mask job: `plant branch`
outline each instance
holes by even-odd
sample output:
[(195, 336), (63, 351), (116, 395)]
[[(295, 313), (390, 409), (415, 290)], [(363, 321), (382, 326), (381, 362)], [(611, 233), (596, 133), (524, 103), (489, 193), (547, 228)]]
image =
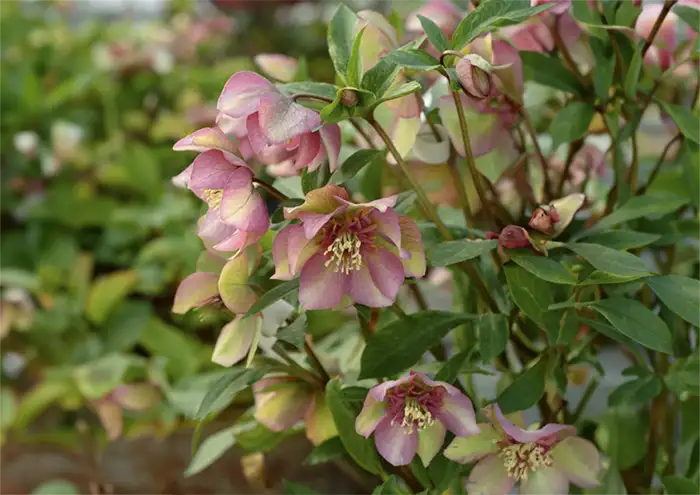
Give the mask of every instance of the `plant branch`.
[(291, 357), (283, 347), (280, 341), (279, 341), (274, 344), (272, 349), (288, 364), (290, 373), (314, 385), (320, 385), (321, 387), (325, 387), (325, 383), (322, 378), (312, 373), (300, 365), (293, 359)]
[(512, 102), (516, 107), (525, 125), (525, 127), (532, 140), (535, 151), (540, 163), (543, 177), (543, 199), (546, 203), (551, 196), (551, 186), (548, 171), (548, 162), (541, 149), (538, 142), (536, 129), (532, 121), (526, 111), (523, 105), (513, 102)]
[(257, 178), (253, 178), (253, 183), (257, 184), (264, 190), (269, 194), (276, 199), (280, 201), (288, 200), (289, 198), (283, 193), (277, 189), (273, 186)]
[(556, 191), (556, 196), (560, 198), (563, 194), (564, 186), (569, 176), (574, 157), (578, 151), (582, 148), (583, 144), (583, 139), (580, 139), (571, 143), (570, 143), (564, 170), (558, 184)]
[(474, 226), (474, 219), (473, 214), (471, 211), (463, 178), (460, 173), (457, 163), (457, 153), (453, 146), (451, 146), (450, 155), (447, 164), (459, 198), (460, 204), (464, 217), (466, 226), (470, 228)]
[(662, 152), (655, 165), (645, 185), (639, 188), (636, 195), (643, 195), (659, 173), (661, 167), (666, 160), (666, 156), (672, 147), (675, 142), (680, 140), (682, 142), (683, 137), (681, 133), (677, 133), (667, 144)]
[(330, 380), (330, 377), (328, 373), (325, 369), (321, 362), (314, 351), (312, 345), (312, 339), (310, 335), (306, 335), (304, 346), (305, 352), (309, 358), (312, 366), (319, 375), (323, 381), (325, 386)]
[(646, 40), (641, 52), (642, 58), (644, 57), (651, 46), (665, 19), (668, 14), (673, 6), (679, 1), (677, 0), (666, 0), (661, 11), (652, 28), (651, 32), (649, 36)]
[(591, 380), (586, 388), (582, 397), (577, 407), (572, 416), (571, 423), (574, 424), (578, 422), (585, 410), (595, 391), (598, 387), (601, 381), (596, 377)]

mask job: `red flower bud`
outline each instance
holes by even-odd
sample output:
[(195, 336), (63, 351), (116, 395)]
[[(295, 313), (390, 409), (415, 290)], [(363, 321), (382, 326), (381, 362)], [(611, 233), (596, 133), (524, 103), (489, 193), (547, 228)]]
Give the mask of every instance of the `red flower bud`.
[(501, 232), (499, 236), (499, 245), (505, 248), (513, 249), (514, 248), (531, 247), (532, 245), (528, 232), (523, 227), (512, 225), (507, 225)]
[(534, 210), (529, 221), (528, 226), (537, 231), (547, 235), (552, 235), (553, 231), (553, 224), (560, 221), (560, 217), (555, 207), (551, 205), (540, 207)]

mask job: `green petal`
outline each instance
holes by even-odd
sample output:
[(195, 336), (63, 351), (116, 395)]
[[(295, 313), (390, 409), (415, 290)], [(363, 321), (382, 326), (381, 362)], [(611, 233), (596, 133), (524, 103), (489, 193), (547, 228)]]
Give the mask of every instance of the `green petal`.
[(417, 452), (424, 466), (428, 466), (432, 460), (439, 451), (443, 444), (445, 437), (446, 430), (440, 421), (435, 421), (433, 424), (418, 432), (418, 448)]
[(501, 435), (493, 428), (489, 425), (485, 424), (480, 424), (480, 433), (467, 437), (458, 437), (453, 440), (443, 454), (448, 458), (459, 463), (464, 464), (473, 462), (487, 455), (498, 452), (497, 442), (502, 439)]

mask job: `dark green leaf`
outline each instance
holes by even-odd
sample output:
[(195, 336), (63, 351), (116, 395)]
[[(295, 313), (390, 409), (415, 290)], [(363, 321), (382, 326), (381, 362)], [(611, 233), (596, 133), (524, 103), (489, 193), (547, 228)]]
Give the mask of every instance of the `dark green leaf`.
[(666, 112), (669, 114), (680, 130), (684, 137), (700, 145), (700, 119), (692, 112), (683, 106), (672, 104), (662, 101), (661, 104)]
[(307, 327), (307, 318), (306, 314), (303, 314), (298, 317), (289, 325), (278, 330), (276, 334), (277, 339), (288, 343), (300, 350), (304, 349), (305, 338)]
[(559, 263), (549, 258), (540, 256), (536, 256), (526, 253), (521, 250), (508, 250), (508, 257), (521, 267), (536, 276), (544, 280), (557, 284), (576, 285), (576, 277), (569, 272)]
[(672, 364), (664, 379), (669, 389), (679, 396), (686, 394), (696, 396), (700, 395), (700, 357), (693, 355), (679, 359)]
[(372, 495), (409, 495), (413, 493), (405, 484), (401, 478), (395, 475), (390, 475), (383, 483), (379, 485), (372, 491)]
[(401, 67), (425, 71), (433, 70), (440, 67), (439, 60), (424, 51), (417, 49), (398, 49), (383, 57), (391, 62)]
[(462, 467), (461, 465), (448, 459), (443, 455), (437, 455), (431, 462), (428, 468), (428, 472), (431, 480), (435, 487), (436, 493), (444, 493), (448, 488), (450, 484), (459, 479), (461, 473)]
[(314, 447), (304, 462), (304, 464), (312, 466), (326, 463), (340, 458), (345, 454), (345, 450), (339, 437), (336, 436), (327, 440), (320, 445)]
[(696, 8), (690, 6), (684, 5), (674, 5), (673, 12), (677, 14), (685, 23), (697, 32), (700, 31), (700, 11)]
[(348, 71), (357, 21), (357, 16), (345, 4), (340, 4), (334, 14), (328, 27), (327, 39), (329, 54), (338, 75), (345, 80)]
[(474, 315), (435, 311), (424, 311), (412, 314), (393, 322), (379, 330), (367, 344), (361, 358), (361, 366), (360, 379), (369, 378), (379, 378), (392, 375), (408, 368), (416, 363), (424, 353), (437, 343), (453, 328), (473, 319)]
[(482, 360), (487, 363), (494, 359), (504, 351), (508, 340), (509, 332), (507, 316), (503, 314), (490, 313), (479, 316), (477, 323), (479, 342), (479, 350)]
[(484, 0), (472, 12), (465, 16), (456, 29), (452, 37), (452, 49), (460, 50), (473, 40), (482, 34), (493, 31), (497, 28), (517, 24), (536, 14), (553, 6), (555, 4), (546, 4), (531, 8), (529, 0)]
[(649, 421), (647, 416), (640, 413), (637, 409), (629, 407), (615, 407), (607, 410), (601, 419), (595, 433), (596, 443), (606, 455), (610, 457), (621, 470), (627, 469), (637, 464), (645, 455), (647, 451), (647, 445)]
[(638, 257), (624, 251), (618, 251), (601, 245), (584, 243), (572, 243), (565, 246), (585, 259), (594, 267), (603, 272), (623, 277), (641, 277), (651, 275), (644, 261)]
[(212, 412), (217, 412), (229, 405), (232, 401), (237, 393), (243, 390), (253, 383), (262, 378), (268, 370), (267, 368), (233, 368), (228, 370), (225, 375), (212, 384), (199, 406), (195, 415), (195, 419), (203, 419)]
[(400, 98), (410, 94), (415, 93), (421, 90), (421, 86), (419, 82), (415, 81), (410, 81), (399, 86), (389, 92), (384, 94), (384, 96), (371, 103), (369, 108), (373, 108), (379, 105), (384, 102)]
[(604, 103), (608, 101), (613, 80), (616, 58), (611, 52), (608, 45), (595, 36), (591, 36), (589, 40), (595, 59), (595, 71), (593, 71), (593, 79), (596, 96)]
[(700, 281), (691, 278), (675, 275), (667, 275), (663, 276), (648, 277), (645, 280), (647, 284), (668, 308), (696, 327), (700, 327)]
[(497, 240), (469, 240), (465, 239), (456, 241), (447, 241), (434, 246), (428, 250), (428, 260), (432, 266), (445, 266), (454, 264), (477, 257), (490, 251), (497, 247)]
[(291, 293), (297, 291), (299, 286), (299, 279), (295, 279), (288, 281), (286, 281), (269, 290), (256, 301), (246, 314), (246, 316), (250, 316), (259, 312)]
[(591, 243), (603, 245), (616, 250), (623, 250), (639, 248), (646, 246), (659, 239), (661, 236), (657, 234), (652, 234), (627, 230), (617, 230), (598, 233), (587, 237), (587, 240)]
[(330, 178), (329, 183), (334, 184), (341, 184), (355, 176), (357, 173), (365, 167), (383, 159), (383, 152), (376, 150), (367, 150), (363, 149), (357, 151), (347, 158), (339, 168), (334, 171)]
[(540, 358), (534, 365), (524, 371), (515, 379), (513, 383), (500, 394), (497, 401), (503, 413), (508, 414), (527, 409), (537, 403), (544, 393), (547, 367), (547, 362), (544, 358)]
[(442, 381), (448, 383), (452, 383), (456, 381), (461, 371), (471, 355), (471, 350), (463, 351), (453, 356), (440, 368), (435, 377), (435, 381)]
[[(696, 482), (680, 476), (666, 476), (662, 478), (666, 494), (671, 495), (697, 495), (700, 491), (700, 487)], [(698, 12), (698, 11), (689, 7), (688, 9)]]
[(613, 407), (622, 404), (633, 405), (644, 404), (660, 394), (663, 388), (663, 383), (660, 377), (653, 374), (630, 381), (624, 383), (616, 388), (610, 395), (608, 399), (609, 406)]
[(700, 207), (700, 155), (698, 145), (688, 140), (684, 140), (683, 147), (680, 153), (679, 160), (683, 169), (683, 178), (690, 198), (692, 203), (696, 208)]
[(360, 48), (363, 35), (366, 27), (360, 30), (355, 37), (352, 46), (350, 58), (348, 64), (346, 78), (347, 85), (351, 87), (358, 88), (360, 87), (361, 69)]
[(342, 397), (341, 386), (338, 378), (334, 378), (327, 383), (326, 388), (326, 398), (328, 406), (331, 412), (343, 445), (350, 456), (354, 459), (356, 463), (369, 472), (377, 475), (382, 472), (381, 464), (372, 439), (367, 439), (360, 435), (355, 430), (355, 421), (357, 412), (348, 408)]
[(291, 482), (287, 480), (283, 480), (283, 489), (285, 495), (320, 495), (317, 491), (313, 490), (302, 484), (294, 482)]
[(612, 326), (629, 339), (650, 349), (669, 354), (672, 353), (672, 339), (670, 331), (661, 318), (637, 301), (632, 299), (616, 298), (598, 300), (589, 306), (598, 312), (609, 321)]
[(377, 98), (381, 98), (393, 83), (396, 75), (400, 69), (398, 65), (384, 56), (370, 69), (365, 72), (362, 78), (361, 88), (374, 94)]
[(563, 65), (559, 58), (546, 55), (542, 53), (530, 51), (521, 51), (520, 54), (523, 64), (523, 70), (525, 78), (534, 82), (580, 96), (586, 93), (572, 72)]
[(556, 149), (559, 145), (572, 142), (583, 137), (587, 131), (595, 113), (595, 108), (591, 105), (587, 103), (579, 101), (571, 101), (557, 114), (550, 125), (549, 129), (553, 142), (553, 149)]
[(509, 264), (503, 267), (512, 299), (521, 311), (540, 326), (546, 328), (548, 322), (545, 317), (549, 307), (554, 301), (551, 286), (546, 282), (517, 265)]
[(603, 321), (602, 321), (579, 317), (577, 321), (589, 326), (607, 337), (629, 346), (634, 346), (635, 342), (620, 332), (614, 327)]
[(645, 40), (641, 40), (638, 44), (635, 51), (625, 78), (624, 86), (624, 90), (627, 97), (633, 100), (636, 99), (637, 88), (641, 72), (643, 59), (642, 54), (642, 50), (645, 44)]
[(417, 15), (423, 29), (429, 40), (440, 54), (449, 48), (448, 42), (442, 30), (430, 19), (421, 15)]
[(282, 91), (291, 96), (298, 94), (307, 94), (331, 100), (335, 99), (337, 93), (340, 88), (339, 88), (334, 85), (326, 83), (312, 82), (307, 81), (303, 82), (296, 82), (279, 85), (277, 87)]
[(591, 495), (608, 495), (612, 494), (621, 495), (627, 495), (627, 491), (619, 471), (616, 466), (615, 462), (610, 462), (610, 464), (605, 471), (600, 480), (600, 485), (591, 489), (585, 491)]

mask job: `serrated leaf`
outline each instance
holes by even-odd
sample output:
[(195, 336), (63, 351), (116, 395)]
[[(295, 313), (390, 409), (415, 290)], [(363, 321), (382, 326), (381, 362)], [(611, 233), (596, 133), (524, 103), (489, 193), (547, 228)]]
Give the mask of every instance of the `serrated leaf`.
[(532, 366), (521, 373), (499, 396), (497, 401), (504, 415), (527, 409), (537, 403), (544, 393), (547, 368), (547, 361), (542, 357)]
[(588, 130), (595, 113), (595, 108), (590, 104), (579, 101), (571, 101), (557, 113), (550, 126), (549, 129), (553, 142), (553, 150), (562, 144), (572, 142), (583, 137)]
[(405, 83), (386, 93), (385, 93), (383, 97), (378, 99), (371, 104), (369, 108), (373, 108), (385, 102), (404, 97), (410, 94), (415, 93), (421, 90), (421, 85), (416, 81), (409, 81), (411, 82)]
[(361, 43), (366, 27), (365, 25), (355, 36), (352, 46), (350, 58), (348, 64), (346, 79), (348, 86), (358, 88), (360, 87), (361, 70), (360, 49)]
[(646, 263), (638, 257), (624, 251), (618, 251), (598, 244), (580, 243), (568, 243), (566, 247), (585, 259), (594, 267), (603, 272), (622, 277), (643, 277), (651, 274), (648, 269)]
[(518, 265), (510, 264), (504, 266), (505, 273), (508, 286), (512, 299), (521, 311), (541, 327), (545, 329), (548, 325), (547, 315), (549, 306), (553, 304), (554, 300), (550, 285), (543, 280), (537, 277)]
[(429, 40), (440, 54), (449, 48), (448, 42), (442, 30), (430, 19), (421, 15), (417, 15), (423, 29)]
[(396, 75), (401, 68), (395, 63), (384, 56), (370, 69), (365, 72), (362, 78), (361, 88), (372, 93), (378, 98), (382, 97), (393, 83)]
[(446, 266), (475, 258), (496, 248), (497, 244), (497, 240), (465, 240), (449, 241), (438, 244), (428, 250), (428, 260), (432, 266)]
[(426, 71), (434, 70), (440, 66), (439, 60), (424, 51), (417, 49), (398, 49), (384, 56), (387, 60), (401, 67), (417, 70)]
[(412, 314), (393, 322), (377, 331), (373, 338), (367, 343), (361, 358), (361, 366), (360, 379), (369, 378), (379, 378), (392, 375), (408, 368), (418, 362), (421, 356), (442, 339), (453, 328), (475, 318), (473, 315), (430, 310)]
[(299, 278), (288, 281), (286, 281), (269, 290), (258, 299), (252, 306), (246, 314), (246, 317), (250, 316), (259, 312), (266, 308), (275, 302), (292, 293), (298, 290), (299, 286)]
[(480, 316), (477, 321), (477, 325), (479, 341), (479, 351), (481, 355), (482, 361), (488, 363), (502, 353), (505, 349), (508, 339), (509, 332), (508, 325), (508, 317), (503, 314), (489, 313)]
[(363, 168), (383, 159), (383, 152), (378, 150), (367, 150), (363, 149), (357, 151), (347, 158), (339, 168), (334, 171), (330, 178), (329, 183), (334, 184), (341, 184), (352, 178)]
[(326, 99), (333, 100), (340, 88), (332, 84), (306, 81), (302, 82), (297, 82), (282, 84), (277, 86), (281, 91), (291, 96), (298, 94), (308, 94)]

